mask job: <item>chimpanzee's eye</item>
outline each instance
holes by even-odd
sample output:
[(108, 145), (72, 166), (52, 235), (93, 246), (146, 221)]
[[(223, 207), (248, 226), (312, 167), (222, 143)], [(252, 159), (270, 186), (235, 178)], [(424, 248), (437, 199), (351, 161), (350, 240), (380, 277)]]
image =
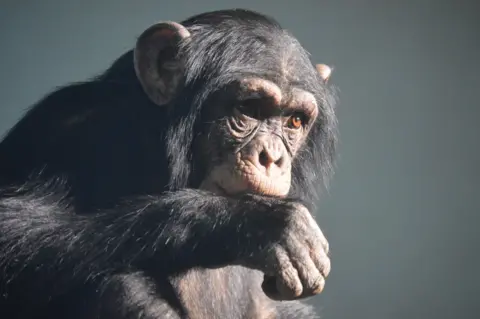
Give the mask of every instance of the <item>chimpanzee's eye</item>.
[(257, 99), (246, 99), (248, 100), (241, 101), (238, 108), (241, 113), (247, 116), (254, 118), (258, 118), (260, 114), (261, 106), (261, 100)]
[(307, 121), (307, 119), (305, 115), (299, 112), (296, 112), (290, 116), (287, 122), (287, 126), (292, 129), (299, 129), (303, 127), (306, 123)]

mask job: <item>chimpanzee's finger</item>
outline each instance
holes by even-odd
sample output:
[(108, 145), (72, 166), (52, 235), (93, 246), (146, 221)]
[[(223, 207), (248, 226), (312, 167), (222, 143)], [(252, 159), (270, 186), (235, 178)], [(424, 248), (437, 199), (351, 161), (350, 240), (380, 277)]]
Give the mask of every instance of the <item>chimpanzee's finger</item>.
[(317, 266), (311, 257), (310, 252), (306, 245), (301, 244), (300, 240), (296, 239), (292, 240), (292, 245), (289, 252), (290, 258), (292, 265), (296, 268), (299, 278), (302, 283), (303, 289), (302, 298), (314, 295), (319, 293), (323, 290), (324, 284), (324, 279), (322, 274)]
[(310, 253), (313, 262), (317, 268), (323, 276), (325, 278), (329, 275), (331, 268), (331, 260), (323, 250), (312, 250)]
[[(276, 273), (274, 277), (270, 276), (266, 276), (262, 287), (267, 296), (274, 300), (293, 300), (301, 296), (303, 289), (302, 282), (301, 282), (297, 271), (291, 262), (287, 253), (284, 249), (278, 249), (275, 253), (275, 265)], [(273, 283), (273, 277), (275, 280), (275, 286)]]
[(308, 226), (311, 231), (308, 241), (308, 243), (314, 247), (321, 246), (326, 254), (328, 255), (329, 253), (329, 244), (323, 232), (316, 221), (315, 220), (311, 215), (306, 216), (306, 217), (308, 224)]

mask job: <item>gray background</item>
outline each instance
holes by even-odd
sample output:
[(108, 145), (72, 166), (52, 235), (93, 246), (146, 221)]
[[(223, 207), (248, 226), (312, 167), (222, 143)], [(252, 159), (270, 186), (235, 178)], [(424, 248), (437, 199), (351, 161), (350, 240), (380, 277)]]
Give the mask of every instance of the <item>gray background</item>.
[(181, 1), (88, 1), (44, 0), (40, 1), (2, 0), (0, 10), (0, 95), (2, 99), (0, 110), (0, 135), (19, 118), (26, 107), (56, 86), (95, 75), (107, 67), (112, 60), (131, 47), (141, 31), (156, 20), (180, 20), (196, 13), (220, 8), (241, 7), (259, 10), (275, 17), (302, 41), (316, 62), (323, 62), (336, 66), (332, 80), (340, 89), (341, 102), (338, 110), (341, 134), (340, 157), (336, 176), (319, 212), (319, 221), (332, 245), (333, 269), (324, 293), (312, 300), (326, 319), (369, 318), (480, 318), (479, 244), (480, 200), (480, 125), (480, 67), (480, 8), (474, 1), (261, 1), (257, 0)]

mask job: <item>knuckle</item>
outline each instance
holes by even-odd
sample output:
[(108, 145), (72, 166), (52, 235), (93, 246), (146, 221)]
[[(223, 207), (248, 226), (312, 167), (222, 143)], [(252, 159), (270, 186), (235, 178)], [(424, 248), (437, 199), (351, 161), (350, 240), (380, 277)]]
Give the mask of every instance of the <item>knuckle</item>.
[(325, 256), (325, 257), (322, 261), (321, 271), (324, 277), (326, 277), (330, 274), (331, 268), (331, 262), (330, 258), (329, 258)]
[(325, 252), (327, 251), (325, 250), (327, 242), (318, 226), (316, 224), (315, 226), (312, 230), (311, 228), (306, 235), (306, 243), (311, 250), (312, 253)]
[(323, 277), (327, 277), (329, 274), (331, 270), (331, 261), (329, 257), (325, 251), (322, 249), (318, 249), (320, 250), (311, 250), (311, 255), (317, 268), (323, 276)]
[(322, 250), (326, 253), (328, 253), (329, 249), (329, 245), (328, 241), (324, 235), (320, 228), (318, 228), (316, 234), (317, 244), (319, 248), (320, 246)]
[(317, 245), (318, 248), (317, 249), (319, 254), (323, 255), (326, 257), (328, 257), (330, 253), (330, 250), (329, 243), (323, 236), (319, 241)]
[(278, 249), (275, 255), (277, 265), (277, 269), (281, 271), (285, 271), (285, 269), (288, 269), (290, 264), (289, 258), (287, 254), (282, 248), (282, 250)]
[(318, 224), (315, 222), (312, 226), (312, 231), (311, 235), (313, 238), (315, 248), (316, 247), (321, 247), (324, 252), (328, 254), (329, 250), (329, 243), (323, 232)]
[(323, 243), (323, 247), (326, 254), (328, 255), (330, 252), (330, 247), (329, 242), (325, 239)]

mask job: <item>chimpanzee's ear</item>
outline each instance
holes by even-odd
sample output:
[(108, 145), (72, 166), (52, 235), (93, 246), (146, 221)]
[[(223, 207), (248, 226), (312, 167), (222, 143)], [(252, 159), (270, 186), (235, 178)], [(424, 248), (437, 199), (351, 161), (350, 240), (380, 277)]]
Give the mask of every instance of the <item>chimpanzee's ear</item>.
[(332, 70), (328, 65), (322, 64), (318, 64), (317, 63), (316, 68), (324, 82), (326, 83), (330, 77), (332, 72)]
[(179, 49), (181, 42), (189, 38), (191, 33), (183, 26), (175, 22), (166, 21), (158, 23), (150, 27), (141, 34), (137, 41), (134, 53), (134, 65), (137, 76), (144, 90), (150, 99), (155, 103), (159, 105), (163, 105), (169, 102), (174, 96), (177, 90), (183, 75), (184, 67), (182, 59), (179, 55)]

